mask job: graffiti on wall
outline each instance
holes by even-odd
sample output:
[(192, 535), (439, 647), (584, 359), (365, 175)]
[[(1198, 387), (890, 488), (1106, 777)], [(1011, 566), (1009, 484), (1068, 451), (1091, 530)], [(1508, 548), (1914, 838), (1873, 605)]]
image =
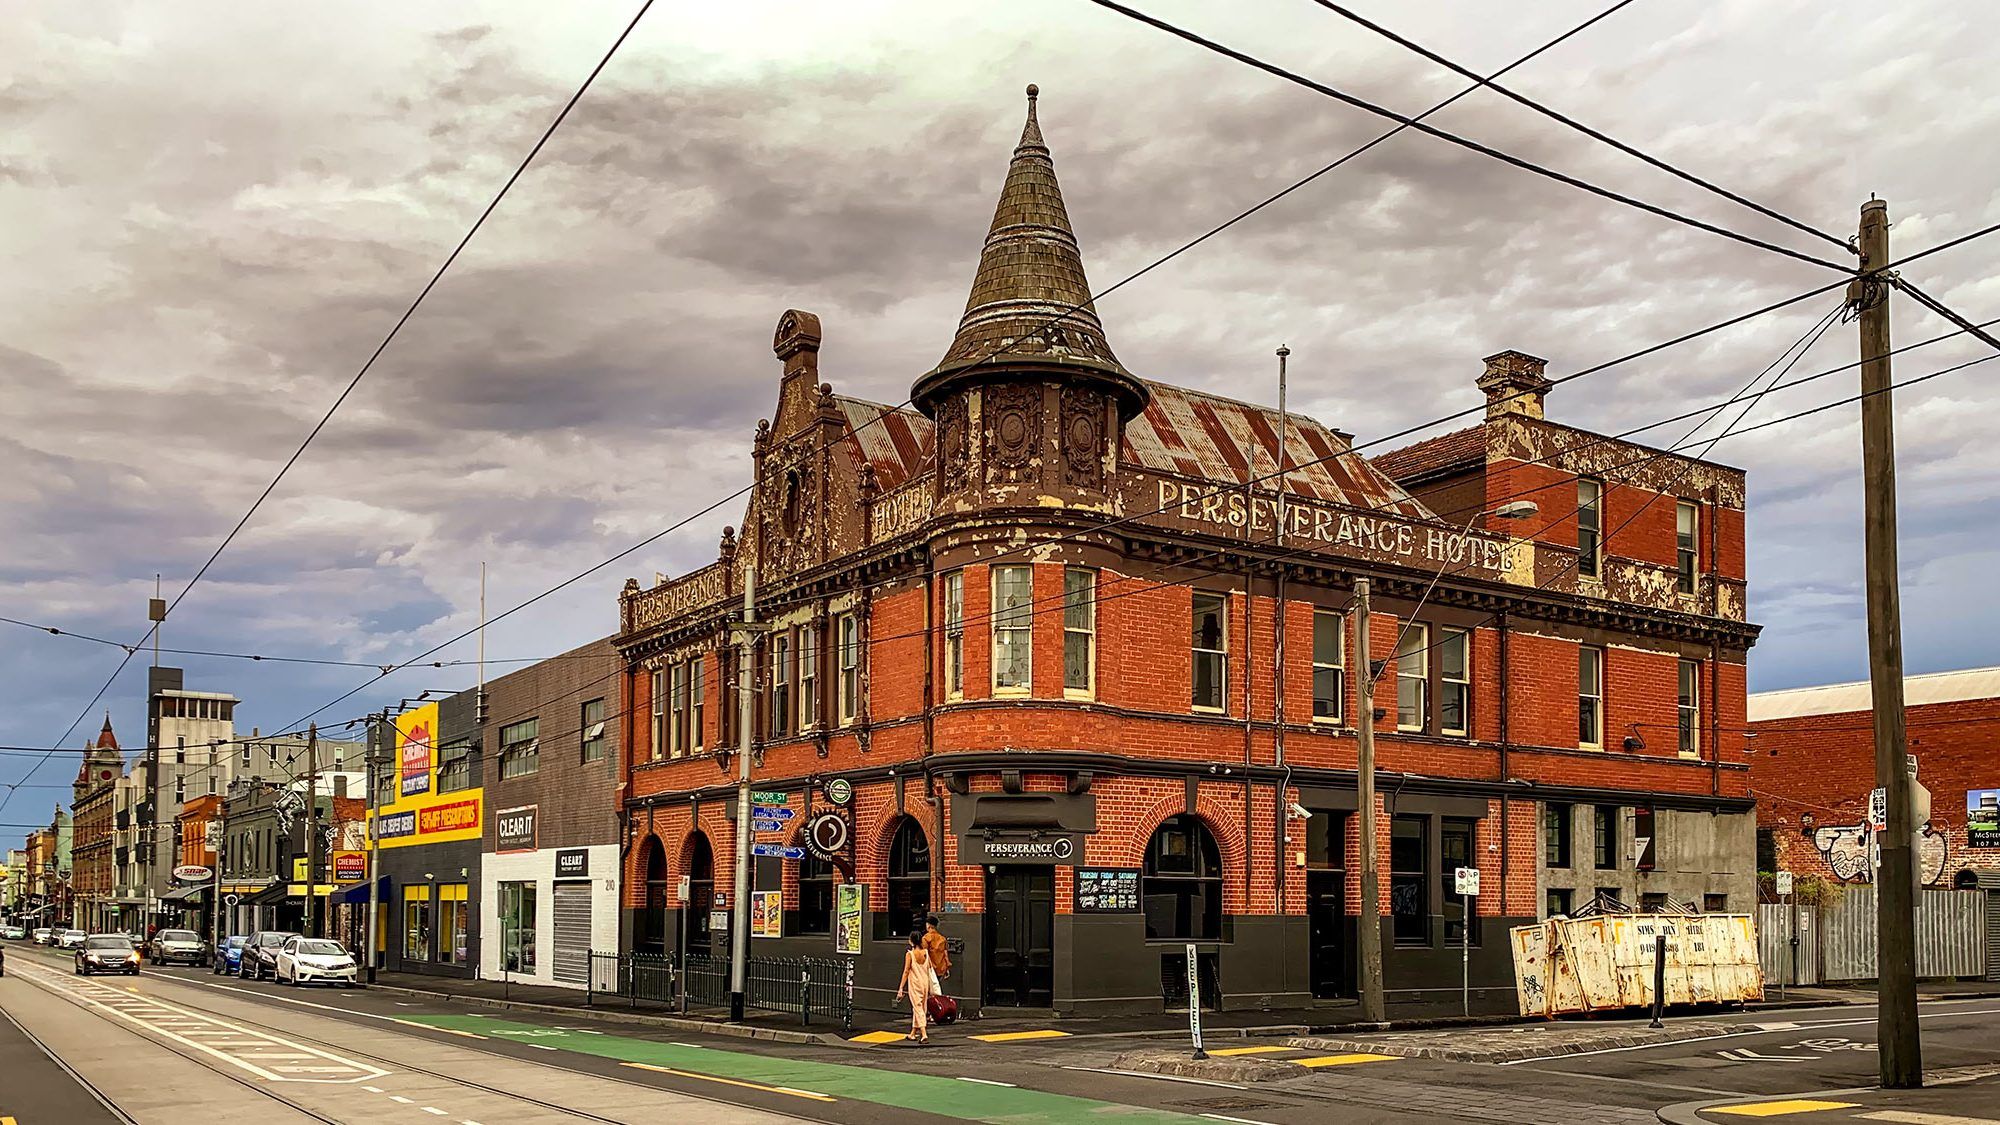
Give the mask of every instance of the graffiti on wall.
[[(1871, 883), (1881, 854), (1877, 834), (1865, 823), (1819, 826), (1805, 831), (1834, 877), (1842, 882)], [(1926, 820), (1918, 840), (1919, 882), (1925, 886), (1940, 885), (1950, 857), (1948, 837), (1942, 828)]]

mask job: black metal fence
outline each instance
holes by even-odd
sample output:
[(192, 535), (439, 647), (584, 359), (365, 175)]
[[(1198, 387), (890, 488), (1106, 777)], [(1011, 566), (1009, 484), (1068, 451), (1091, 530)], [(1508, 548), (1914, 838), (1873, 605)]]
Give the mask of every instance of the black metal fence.
[[(730, 997), (731, 961), (728, 957), (689, 953), (680, 963), (665, 954), (590, 952), (589, 1004), (622, 999), (635, 1009), (647, 1003), (686, 1012), (693, 1008), (727, 1008)], [(816, 1019), (837, 1021), (842, 1028), (851, 1028), (853, 1008), (853, 966), (850, 960), (806, 957), (752, 957), (746, 965), (745, 1002), (747, 1008), (797, 1014), (804, 1026)]]

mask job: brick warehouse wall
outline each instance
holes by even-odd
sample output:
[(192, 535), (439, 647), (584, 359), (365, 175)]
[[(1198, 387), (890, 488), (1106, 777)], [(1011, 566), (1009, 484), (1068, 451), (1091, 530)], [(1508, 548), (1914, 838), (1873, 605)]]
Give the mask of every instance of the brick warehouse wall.
[[(1867, 850), (1866, 803), (1875, 783), (1872, 716), (1865, 710), (1751, 723), (1756, 736), (1750, 771), (1760, 831), (1769, 832), (1780, 869), (1852, 883), (1872, 882), (1874, 874)], [(1971, 848), (1966, 829), (1967, 790), (2000, 788), (2000, 697), (1907, 707), (1909, 750), (1919, 759), (1919, 782), (1931, 791), (1931, 816), (1919, 839), (1920, 877), (1927, 886), (1948, 887), (1961, 869), (2000, 867), (2000, 848)]]

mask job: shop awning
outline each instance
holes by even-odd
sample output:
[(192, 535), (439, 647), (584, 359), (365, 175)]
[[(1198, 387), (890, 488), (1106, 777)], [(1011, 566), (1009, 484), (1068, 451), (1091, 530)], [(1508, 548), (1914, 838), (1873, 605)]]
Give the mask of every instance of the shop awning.
[(207, 885), (197, 885), (175, 889), (160, 896), (160, 901), (166, 902), (187, 901), (203, 896), (209, 889)]
[(247, 905), (271, 905), (285, 901), (289, 896), (288, 887), (282, 883), (277, 883), (269, 886), (257, 893), (242, 899), (240, 904)]
[[(369, 895), (369, 888), (365, 881), (361, 884), (347, 889), (339, 895), (337, 902), (351, 905), (367, 903)], [(384, 902), (389, 901), (391, 882), (387, 875), (378, 878), (376, 886), (378, 900)]]

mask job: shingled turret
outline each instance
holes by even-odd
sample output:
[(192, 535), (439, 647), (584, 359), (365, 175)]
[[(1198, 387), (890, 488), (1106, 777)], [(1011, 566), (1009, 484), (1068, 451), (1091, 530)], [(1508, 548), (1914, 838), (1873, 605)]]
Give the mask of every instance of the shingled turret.
[(1051, 369), (1068, 373), (1072, 380), (1095, 384), (1110, 392), (1127, 420), (1144, 408), (1148, 391), (1113, 355), (1094, 306), (1076, 238), (1069, 221), (1049, 149), (1036, 116), (1037, 86), (1029, 85), (1027, 120), (1009, 167), (966, 306), (953, 341), (940, 363), (913, 387), (914, 404), (934, 418), (941, 400), (957, 387), (1025, 369)]

